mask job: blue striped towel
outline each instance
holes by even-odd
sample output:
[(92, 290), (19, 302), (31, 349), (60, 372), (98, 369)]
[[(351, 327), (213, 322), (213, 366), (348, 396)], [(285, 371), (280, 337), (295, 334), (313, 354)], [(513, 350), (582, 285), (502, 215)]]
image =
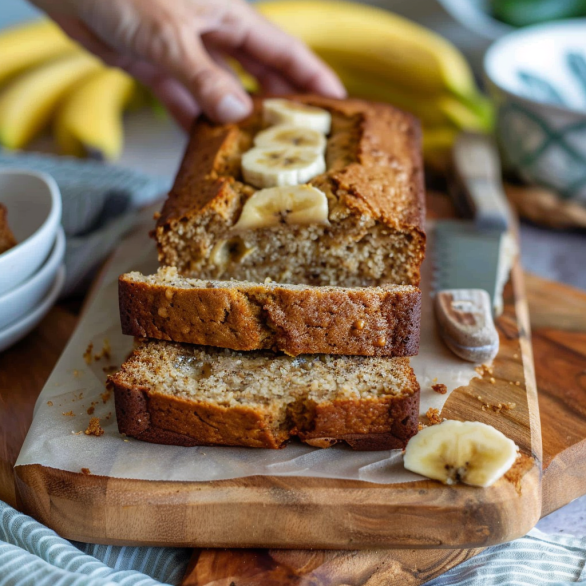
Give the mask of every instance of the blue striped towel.
[[(30, 517), (20, 513), (5, 503), (0, 502), (0, 586), (152, 586), (162, 584), (179, 584), (185, 572), (191, 552), (188, 548), (125, 547), (72, 543), (62, 538)], [(535, 529), (525, 537), (509, 543), (493, 547), (430, 582), (425, 586), (525, 586), (586, 584), (586, 539), (545, 534)], [(237, 586), (248, 586), (243, 582)]]

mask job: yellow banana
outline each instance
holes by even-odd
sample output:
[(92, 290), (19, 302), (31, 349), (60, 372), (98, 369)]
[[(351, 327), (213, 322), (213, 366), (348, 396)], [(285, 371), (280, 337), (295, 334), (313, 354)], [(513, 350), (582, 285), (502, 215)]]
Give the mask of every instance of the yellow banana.
[(117, 69), (111, 68), (95, 72), (82, 81), (63, 102), (55, 117), (54, 130), (57, 143), (64, 154), (82, 157), (88, 154), (95, 158), (113, 160), (119, 158), (123, 145), (123, 136), (122, 115), (125, 108), (133, 98), (137, 85), (131, 77)]
[(75, 50), (76, 46), (61, 30), (58, 26), (49, 21), (41, 20), (32, 23), (14, 27), (0, 33), (0, 83), (4, 82), (15, 75), (29, 68), (68, 52)]
[(0, 143), (9, 148), (22, 148), (46, 126), (59, 103), (82, 78), (102, 67), (100, 61), (88, 54), (80, 53), (64, 56), (42, 65), (18, 77), (0, 93)]
[(278, 0), (271, 2), (263, 2), (255, 5), (265, 16), (290, 33), (301, 38), (328, 62), (344, 61), (348, 66), (359, 68), (388, 82), (398, 84), (407, 90), (428, 95), (442, 93), (446, 90), (459, 96), (466, 96), (476, 93), (476, 88), (472, 73), (465, 59), (453, 45), (438, 35), (408, 20), (384, 10), (356, 3), (333, 0)]

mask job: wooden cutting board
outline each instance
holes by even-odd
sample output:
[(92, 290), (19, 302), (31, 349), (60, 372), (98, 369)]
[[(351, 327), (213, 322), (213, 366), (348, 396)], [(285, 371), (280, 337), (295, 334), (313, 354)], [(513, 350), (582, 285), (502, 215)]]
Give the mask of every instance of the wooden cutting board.
[[(381, 547), (480, 547), (516, 538), (526, 533), (539, 519), (541, 507), (541, 441), (527, 311), (520, 268), (516, 265), (505, 291), (505, 311), (498, 320), (501, 348), (492, 374), (474, 380), (451, 394), (442, 414), (445, 418), (488, 422), (500, 429), (520, 446), (521, 458), (511, 474), (491, 488), (481, 490), (463, 485), (447, 486), (431, 481), (386, 485), (344, 480), (284, 477), (250, 477), (214, 482), (163, 482), (128, 480), (67, 472), (38, 465), (20, 466), (15, 470), (20, 507), (68, 539), (98, 543), (145, 545), (354, 549)], [(441, 216), (444, 197), (430, 200), (430, 209)], [(499, 409), (498, 404), (515, 404), (512, 410)]]
[[(532, 339), (543, 442), (543, 497), (542, 516), (547, 515), (586, 493), (586, 293), (527, 274), (525, 280), (531, 319)], [(479, 553), (483, 549), (436, 549), (422, 550), (404, 549), (351, 552), (347, 551), (224, 550), (195, 550), (182, 586), (227, 586), (233, 585), (260, 586), (335, 586), (343, 584), (354, 586), (419, 586)]]

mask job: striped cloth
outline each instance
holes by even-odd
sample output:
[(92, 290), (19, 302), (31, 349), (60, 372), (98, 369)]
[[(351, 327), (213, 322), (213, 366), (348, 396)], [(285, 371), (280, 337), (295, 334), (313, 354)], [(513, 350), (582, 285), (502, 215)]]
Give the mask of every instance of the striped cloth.
[(28, 516), (20, 513), (5, 503), (0, 502), (0, 586), (153, 586), (161, 584), (178, 584), (183, 576), (191, 553), (190, 549), (143, 547), (123, 547), (86, 544), (73, 544)]
[[(0, 586), (152, 586), (162, 584), (180, 584), (192, 552), (188, 549), (144, 547), (124, 547), (71, 543), (31, 518), (0, 502)], [(546, 534), (534, 529), (525, 537), (513, 542), (490, 548), (438, 578), (428, 582), (426, 586), (526, 586), (586, 584), (586, 539)], [(248, 586), (243, 582), (238, 586)]]

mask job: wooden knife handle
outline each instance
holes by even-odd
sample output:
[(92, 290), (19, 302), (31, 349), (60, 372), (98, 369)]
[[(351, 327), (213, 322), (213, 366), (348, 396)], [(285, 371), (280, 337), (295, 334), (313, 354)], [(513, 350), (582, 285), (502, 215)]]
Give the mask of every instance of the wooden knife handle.
[(497, 355), (499, 346), (499, 336), (493, 321), (490, 297), (487, 292), (481, 289), (451, 289), (439, 291), (436, 295), (434, 302), (435, 313), (441, 337), (449, 348), (458, 356), (468, 361), (479, 363), (490, 361)]

